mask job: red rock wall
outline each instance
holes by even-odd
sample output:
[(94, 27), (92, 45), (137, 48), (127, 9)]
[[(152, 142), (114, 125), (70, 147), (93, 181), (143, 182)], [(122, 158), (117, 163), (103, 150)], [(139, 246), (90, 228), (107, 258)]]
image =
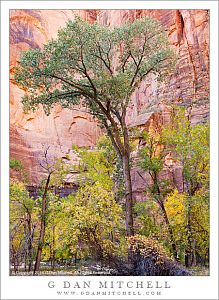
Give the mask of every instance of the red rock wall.
[(75, 13), (90, 22), (97, 21), (105, 26), (118, 26), (128, 19), (133, 20), (147, 15), (156, 18), (165, 26), (167, 34), (172, 45), (178, 54), (178, 61), (175, 73), (171, 77), (166, 84), (159, 85), (151, 78), (143, 83), (134, 96), (130, 107), (128, 121), (130, 126), (143, 125), (148, 121), (151, 115), (148, 111), (148, 107), (154, 102), (160, 101), (160, 107), (164, 112), (163, 117), (168, 118), (165, 107), (162, 103), (167, 101), (171, 102), (190, 103), (194, 101), (198, 104), (192, 112), (194, 122), (208, 117), (209, 111), (208, 101), (209, 93), (209, 12), (205, 10), (80, 10), (76, 11), (68, 10), (12, 10), (10, 16), (10, 70), (11, 74), (10, 91), (10, 123), (11, 127), (10, 148), (11, 156), (22, 160), (30, 175), (31, 182), (36, 183), (39, 179), (41, 171), (39, 167), (39, 161), (44, 146), (50, 143), (50, 152), (54, 155), (59, 157), (67, 154), (71, 155), (71, 147), (73, 143), (79, 146), (93, 146), (101, 133), (97, 125), (84, 109), (79, 107), (74, 110), (63, 109), (57, 106), (48, 118), (41, 109), (27, 115), (23, 113), (20, 101), (23, 91), (19, 89), (13, 81), (13, 75), (14, 67), (19, 59), (21, 52), (30, 48), (39, 48), (49, 39), (56, 36), (59, 27), (63, 27), (68, 19), (74, 19)]
[[(13, 75), (14, 67), (19, 59), (21, 52), (30, 48), (39, 48), (50, 38), (55, 37), (59, 28), (64, 26), (67, 21), (74, 18), (74, 11), (66, 10), (60, 11), (52, 10), (12, 10), (10, 16), (10, 71), (11, 75), (10, 90), (10, 125), (11, 129), (10, 140), (10, 152), (11, 156), (22, 161), (29, 174), (31, 183), (38, 183), (43, 171), (39, 164), (43, 149), (50, 145), (49, 154), (58, 157), (72, 156), (71, 149), (73, 144), (92, 147), (101, 133), (100, 129), (89, 114), (83, 108), (77, 107), (74, 110), (62, 109), (58, 104), (52, 112), (50, 116), (46, 116), (42, 109), (28, 114), (24, 114), (20, 100), (24, 93), (22, 90), (17, 87), (13, 80)], [(84, 12), (77, 11), (85, 18)]]

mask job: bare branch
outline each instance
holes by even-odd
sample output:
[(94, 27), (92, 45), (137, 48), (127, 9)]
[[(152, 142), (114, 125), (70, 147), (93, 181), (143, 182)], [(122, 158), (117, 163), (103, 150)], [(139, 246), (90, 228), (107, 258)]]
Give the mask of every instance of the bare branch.
[(42, 75), (48, 77), (57, 79), (75, 88), (82, 93), (81, 94), (81, 95), (85, 95), (85, 96), (93, 98), (95, 96), (93, 95), (88, 91), (87, 90), (82, 88), (82, 85), (78, 85), (77, 83), (70, 81), (67, 80), (57, 75), (53, 74), (49, 74), (49, 75), (42, 73)]
[(135, 59), (132, 53), (131, 52), (130, 50), (130, 55), (134, 62), (136, 66), (137, 68), (138, 66), (138, 64)]
[(99, 43), (98, 41), (98, 43), (97, 47), (98, 45), (99, 55), (101, 56), (97, 56), (95, 53), (95, 56), (99, 58), (100, 60), (101, 58), (101, 60), (109, 71), (112, 77), (113, 74), (113, 71), (111, 70), (109, 56), (109, 52), (107, 53), (108, 63), (108, 65), (102, 55), (102, 51), (104, 53)]
[(139, 171), (137, 171), (137, 173), (146, 184), (147, 188), (149, 187), (147, 180), (143, 177)]
[(97, 96), (97, 90), (87, 71), (87, 69), (85, 65), (83, 55), (83, 50), (82, 52), (83, 48), (83, 45), (81, 45), (81, 50), (80, 54), (81, 56), (81, 60), (84, 70), (84, 74), (90, 83), (92, 88), (94, 92), (94, 98), (98, 97)]
[(39, 163), (42, 168), (48, 172), (49, 176), (53, 173), (55, 172), (54, 163), (52, 164), (49, 163), (48, 158), (48, 151), (50, 147), (51, 146), (47, 146), (46, 149), (45, 149), (43, 154), (44, 158), (43, 162), (41, 162)]
[(137, 77), (138, 73), (139, 72), (141, 63), (144, 56), (145, 48), (147, 40), (147, 38), (145, 37), (142, 51), (141, 56), (136, 66), (136, 70), (134, 75), (131, 81), (130, 86), (132, 86), (134, 82), (136, 77)]

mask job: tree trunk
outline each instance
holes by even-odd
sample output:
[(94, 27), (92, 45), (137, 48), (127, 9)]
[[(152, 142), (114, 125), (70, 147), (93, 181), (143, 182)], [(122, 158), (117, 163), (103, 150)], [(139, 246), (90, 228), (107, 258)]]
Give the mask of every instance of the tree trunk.
[[(186, 267), (191, 267), (193, 264), (193, 242), (192, 238), (191, 221), (191, 205), (189, 201), (188, 208), (188, 218), (187, 222), (188, 238), (187, 237), (188, 244), (187, 248), (185, 252), (185, 263)], [(190, 199), (189, 200), (190, 202)]]
[(197, 261), (196, 248), (196, 242), (197, 241), (193, 240), (193, 246), (192, 251), (193, 255), (192, 266), (196, 266), (197, 265)]
[[(27, 265), (28, 253), (28, 249), (26, 249), (26, 245), (25, 244), (24, 251), (24, 270), (26, 273), (27, 269)], [(24, 229), (24, 233), (27, 240), (27, 244), (28, 242), (28, 234), (26, 228), (26, 224), (24, 223), (23, 225)], [(20, 261), (23, 262), (23, 260)]]
[(14, 273), (16, 274), (18, 270), (17, 264), (16, 261), (17, 263), (16, 256), (16, 250), (15, 252), (14, 248), (12, 243), (12, 262), (13, 260)]
[(192, 237), (191, 218), (191, 192), (189, 188), (189, 184), (187, 180), (184, 175), (183, 182), (183, 191), (187, 193), (189, 202), (188, 201), (187, 216), (187, 237), (188, 245), (186, 250), (185, 251), (185, 263), (186, 267), (191, 267), (193, 263), (193, 241)]
[(56, 269), (55, 268), (55, 225), (53, 225), (52, 228), (52, 270)]
[(28, 255), (26, 250), (25, 249), (24, 258), (24, 270), (26, 273), (27, 269), (27, 263)]
[[(187, 219), (187, 228), (188, 234), (187, 232), (188, 237), (187, 238), (188, 244), (187, 248), (185, 252), (185, 263), (186, 267), (190, 267), (193, 265), (194, 261), (195, 252), (194, 252), (192, 232), (191, 217), (191, 197), (193, 196), (191, 186), (191, 179), (190, 182), (189, 182), (184, 173), (183, 176), (183, 187), (184, 191), (188, 194), (188, 198), (189, 200), (187, 214), (188, 214)], [(192, 102), (191, 104), (187, 109), (188, 116), (187, 117), (189, 123), (188, 124), (188, 130), (189, 144), (191, 147), (191, 142), (192, 138), (191, 133), (191, 120)], [(187, 157), (189, 157), (191, 153), (187, 153)], [(184, 167), (184, 159), (183, 161), (183, 169)], [(195, 98), (195, 93), (194, 91), (194, 100)]]
[(46, 225), (46, 217), (47, 203), (46, 198), (49, 185), (51, 173), (50, 175), (49, 173), (45, 187), (44, 192), (42, 199), (42, 210), (41, 223), (40, 232), (40, 236), (38, 244), (37, 255), (33, 273), (35, 276), (35, 273), (39, 271), (41, 259), (42, 252), (44, 240)]
[(123, 127), (122, 125), (123, 131), (124, 143), (124, 147), (122, 155), (123, 164), (123, 168), (125, 187), (126, 208), (126, 236), (130, 236), (134, 235), (133, 218), (133, 211), (132, 184), (131, 180), (130, 153), (130, 149), (128, 132), (128, 128), (126, 127), (125, 118), (125, 113), (124, 111), (122, 119)]
[(31, 214), (29, 211), (27, 217), (28, 234), (28, 271), (30, 272), (32, 268), (32, 236), (31, 219)]
[(163, 202), (161, 202), (161, 206), (160, 204), (162, 210), (165, 221), (165, 222), (167, 225), (170, 237), (172, 249), (173, 255), (176, 260), (178, 260), (178, 257), (176, 245), (174, 241), (173, 231), (172, 230), (167, 214), (166, 210), (164, 206)]
[(125, 119), (126, 113), (126, 108), (124, 108), (123, 111), (121, 118), (118, 119), (122, 128), (124, 141), (121, 140), (120, 132), (118, 127), (113, 118), (108, 114), (107, 117), (111, 123), (112, 127), (112, 131), (107, 124), (106, 122), (105, 125), (108, 135), (110, 138), (113, 146), (117, 152), (123, 164), (123, 172), (125, 187), (126, 210), (126, 236), (130, 236), (134, 235), (133, 220), (133, 208), (132, 189), (130, 169), (130, 150), (129, 141), (128, 128), (127, 128)]
[(130, 168), (129, 155), (127, 154), (126, 153), (123, 157), (123, 169), (125, 186), (125, 190), (126, 206), (126, 234), (127, 236), (131, 236), (134, 235), (133, 220), (133, 208), (132, 189), (131, 179)]
[(75, 252), (74, 257), (74, 263), (76, 267), (77, 261), (77, 252)]
[(171, 225), (170, 224), (169, 220), (164, 204), (161, 194), (160, 188), (158, 182), (158, 177), (156, 173), (155, 172), (154, 176), (151, 176), (153, 180), (154, 184), (156, 184), (158, 192), (158, 203), (160, 207), (164, 217), (165, 222), (167, 226), (171, 242), (171, 244), (173, 255), (176, 260), (178, 260), (177, 248), (175, 243), (174, 241), (174, 237)]

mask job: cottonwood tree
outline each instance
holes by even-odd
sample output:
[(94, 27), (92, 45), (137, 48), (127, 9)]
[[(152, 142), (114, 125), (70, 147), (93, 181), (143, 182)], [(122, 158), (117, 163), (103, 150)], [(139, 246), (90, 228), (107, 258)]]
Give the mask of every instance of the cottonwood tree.
[(37, 213), (38, 209), (35, 205), (35, 200), (29, 196), (29, 194), (23, 182), (15, 181), (11, 180), (10, 185), (10, 247), (11, 259), (13, 263), (15, 271), (18, 271), (18, 267), (20, 262), (24, 259), (25, 270), (31, 271), (32, 267), (33, 260), (34, 254), (34, 238), (37, 225)]
[[(185, 193), (180, 193), (179, 191), (175, 190), (166, 197), (165, 204), (166, 211), (171, 224), (174, 238), (174, 240), (178, 248), (178, 254), (180, 261), (188, 264), (188, 262), (192, 263), (193, 267), (199, 264), (208, 264), (209, 254), (209, 201), (208, 196), (203, 189), (195, 193), (195, 195), (190, 199), (188, 199), (188, 195)], [(188, 230), (188, 202), (192, 203), (191, 204), (190, 215), (190, 222), (191, 234)], [(188, 254), (190, 254), (192, 259), (191, 261), (188, 261)], [(190, 245), (190, 238), (192, 242), (192, 245)]]
[(153, 199), (154, 202), (157, 203), (161, 210), (164, 221), (167, 227), (173, 254), (174, 258), (178, 260), (177, 248), (173, 232), (173, 229), (166, 210), (165, 204), (165, 200), (166, 196), (171, 189), (170, 183), (166, 179), (162, 178), (162, 172), (164, 168), (165, 157), (166, 153), (162, 145), (161, 133), (159, 131), (155, 126), (151, 132), (144, 132), (143, 137), (145, 142), (145, 146), (139, 152), (140, 159), (139, 166), (150, 175), (151, 182), (150, 186), (147, 186), (147, 191), (149, 195), (149, 198)]
[(46, 220), (48, 209), (47, 196), (51, 179), (52, 174), (55, 172), (55, 166), (54, 162), (51, 162), (49, 158), (48, 153), (49, 147), (46, 147), (46, 148), (43, 155), (44, 157), (41, 163), (40, 164), (41, 166), (45, 171), (47, 175), (45, 186), (43, 187), (43, 191), (41, 209), (41, 215), (40, 230), (40, 234), (38, 242), (37, 252), (36, 259), (34, 267), (33, 275), (34, 275), (39, 271), (42, 254), (44, 243), (46, 227)]
[[(36, 261), (34, 267), (34, 274), (39, 271), (40, 267), (40, 263), (43, 255), (43, 251), (46, 252), (45, 248), (45, 244), (50, 245), (51, 249), (51, 255), (52, 267), (54, 267), (55, 259), (55, 233), (56, 221), (54, 215), (58, 209), (59, 203), (58, 197), (51, 189), (55, 186), (60, 186), (63, 184), (63, 180), (69, 172), (69, 166), (64, 163), (62, 159), (52, 156), (49, 152), (50, 147), (46, 145), (42, 145), (43, 149), (43, 155), (40, 164), (41, 168), (43, 169), (46, 176), (42, 181), (41, 191), (42, 195), (39, 199), (40, 199), (41, 214), (40, 225), (39, 231), (40, 231), (37, 250)], [(52, 233), (52, 241), (46, 240), (46, 234), (49, 229)]]
[(164, 79), (172, 70), (175, 63), (174, 54), (169, 45), (164, 29), (158, 21), (147, 17), (132, 23), (128, 22), (117, 28), (111, 29), (102, 26), (96, 23), (90, 24), (76, 17), (74, 21), (69, 21), (64, 29), (59, 30), (57, 38), (51, 40), (41, 49), (30, 50), (24, 53), (15, 74), (15, 80), (27, 93), (23, 98), (23, 103), (25, 110), (31, 109), (35, 110), (41, 103), (47, 115), (56, 103), (60, 103), (64, 107), (70, 108), (81, 102), (106, 130), (123, 164), (126, 204), (126, 230), (128, 235), (134, 235), (133, 222), (132, 203), (132, 188), (130, 170), (130, 157), (129, 134), (127, 126), (127, 109), (134, 93), (139, 87), (142, 81), (152, 73), (156, 74), (157, 79)]
[[(208, 229), (209, 197), (209, 124), (192, 124), (188, 109), (174, 106), (172, 110), (171, 122), (160, 129), (155, 127), (148, 133), (144, 133), (145, 146), (138, 152), (141, 159), (139, 164), (141, 168), (149, 173), (152, 183), (147, 188), (149, 195), (158, 204), (162, 211), (168, 230), (174, 257), (178, 259), (180, 249), (185, 249), (185, 262), (186, 266), (196, 265), (196, 253), (202, 253), (201, 255), (207, 256), (209, 234)], [(161, 176), (164, 169), (165, 156), (169, 153), (172, 159), (181, 166), (182, 174), (182, 192), (172, 191), (177, 188), (174, 182), (171, 184)]]
[(182, 175), (183, 191), (187, 196), (187, 222), (186, 229), (187, 227), (188, 246), (186, 250), (185, 260), (186, 266), (190, 266), (196, 264), (195, 260), (195, 242), (193, 226), (194, 222), (192, 219), (192, 212), (194, 209), (194, 203), (199, 199), (201, 194), (206, 203), (207, 208), (209, 205), (209, 154), (210, 156), (209, 149), (209, 123), (207, 122), (203, 124), (196, 124), (192, 125), (191, 120), (191, 108), (173, 108), (171, 124), (163, 129), (163, 141), (167, 149), (172, 152), (173, 157), (182, 165)]

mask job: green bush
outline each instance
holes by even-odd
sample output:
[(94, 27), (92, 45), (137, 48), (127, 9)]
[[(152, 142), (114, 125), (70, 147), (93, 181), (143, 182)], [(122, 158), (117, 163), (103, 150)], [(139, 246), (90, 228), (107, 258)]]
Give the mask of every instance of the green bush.
[(23, 170), (23, 166), (20, 160), (18, 160), (13, 158), (11, 159), (10, 160), (10, 168), (15, 169), (15, 170), (19, 171)]

